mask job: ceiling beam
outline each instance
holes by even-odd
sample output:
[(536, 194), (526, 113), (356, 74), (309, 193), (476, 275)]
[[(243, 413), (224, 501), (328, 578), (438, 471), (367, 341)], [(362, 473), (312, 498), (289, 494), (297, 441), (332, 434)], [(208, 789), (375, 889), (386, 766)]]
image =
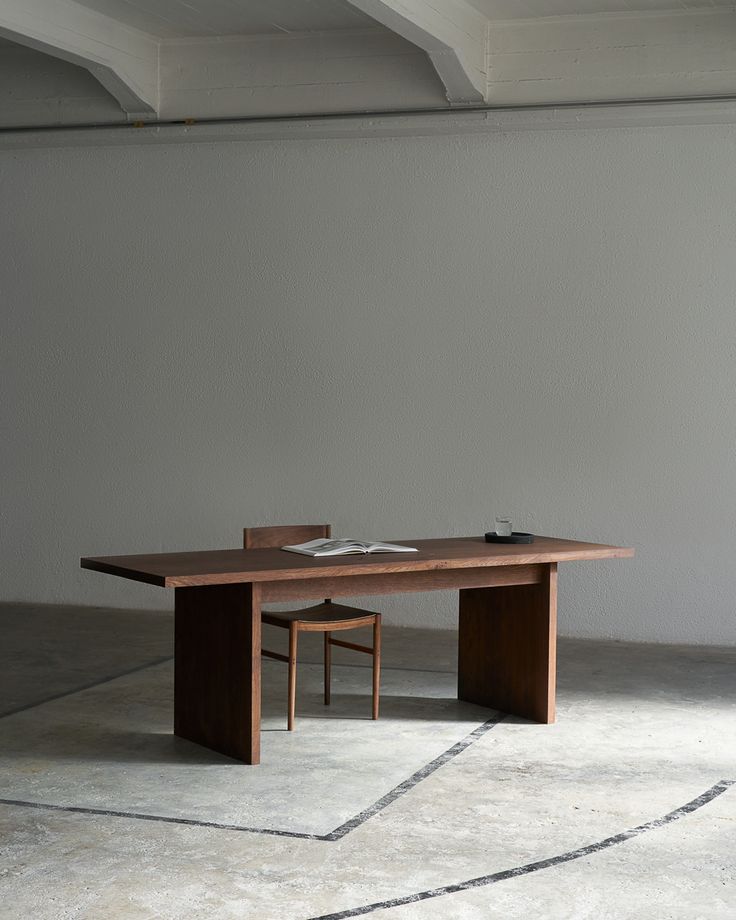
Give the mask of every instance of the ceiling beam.
[(350, 4), (426, 52), (445, 87), (448, 102), (457, 105), (477, 105), (486, 102), (487, 86), (486, 48), (489, 28), (489, 20), (463, 0), (347, 0)]
[(17, 43), (86, 68), (119, 103), (123, 110), (133, 115), (150, 116), (158, 111), (158, 44), (152, 37), (124, 25), (116, 20), (85, 7), (73, 0), (4, 0), (0, 5), (0, 35)]
[(736, 95), (736, 14), (733, 10), (715, 9), (693, 11), (605, 14), (497, 23), (490, 32), (488, 50), (489, 72), (488, 102), (493, 105), (522, 105), (731, 96)]
[(224, 36), (211, 39), (196, 38), (164, 41), (160, 45), (161, 120), (278, 116), (439, 107), (447, 104), (431, 63), (421, 49), (384, 29), (372, 28), (368, 30), (320, 32), (251, 36)]

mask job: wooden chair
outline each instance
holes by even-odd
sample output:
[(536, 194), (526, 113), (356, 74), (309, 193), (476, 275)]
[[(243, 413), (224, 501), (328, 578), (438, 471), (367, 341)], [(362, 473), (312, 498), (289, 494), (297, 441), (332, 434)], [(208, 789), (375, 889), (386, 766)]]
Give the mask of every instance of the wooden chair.
[[(297, 641), (299, 632), (324, 632), (324, 704), (330, 705), (331, 663), (331, 646), (338, 646), (373, 655), (372, 716), (374, 720), (378, 718), (379, 704), (381, 621), (380, 613), (335, 603), (329, 598), (322, 603), (305, 609), (284, 611), (262, 611), (262, 622), (289, 630), (289, 656), (262, 649), (262, 656), (287, 662), (289, 666), (288, 679), (288, 731), (294, 730), (296, 694)], [(272, 548), (301, 543), (320, 538), (329, 538), (331, 534), (331, 525), (296, 525), (250, 528), (244, 528), (244, 549)], [(332, 632), (356, 628), (367, 625), (373, 625), (373, 648), (332, 638)]]

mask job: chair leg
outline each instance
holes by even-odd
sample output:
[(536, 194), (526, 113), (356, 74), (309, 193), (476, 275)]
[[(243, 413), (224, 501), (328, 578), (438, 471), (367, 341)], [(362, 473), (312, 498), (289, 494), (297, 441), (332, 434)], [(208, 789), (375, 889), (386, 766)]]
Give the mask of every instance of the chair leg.
[(379, 711), (380, 663), (381, 665), (381, 615), (377, 614), (374, 622), (373, 633), (373, 684), (372, 707), (372, 717), (374, 720), (378, 719)]
[(291, 623), (289, 627), (288, 681), (288, 715), (287, 726), (289, 731), (293, 731), (294, 727), (296, 695), (296, 682), (297, 648), (298, 627), (296, 623)]
[(331, 645), (330, 640), (331, 632), (327, 631), (324, 634), (324, 704), (329, 705), (331, 701)]

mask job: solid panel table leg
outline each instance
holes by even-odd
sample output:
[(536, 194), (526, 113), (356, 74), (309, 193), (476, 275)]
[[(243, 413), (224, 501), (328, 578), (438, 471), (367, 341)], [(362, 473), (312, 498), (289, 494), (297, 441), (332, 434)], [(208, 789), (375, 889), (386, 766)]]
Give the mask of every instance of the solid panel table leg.
[(177, 588), (175, 594), (175, 701), (174, 734), (249, 764), (258, 764), (260, 759), (261, 675), (261, 631), (260, 586), (247, 583)]
[(460, 590), (458, 693), (460, 699), (543, 723), (555, 722), (557, 579), (557, 567), (554, 563), (544, 567), (547, 571), (540, 583)]

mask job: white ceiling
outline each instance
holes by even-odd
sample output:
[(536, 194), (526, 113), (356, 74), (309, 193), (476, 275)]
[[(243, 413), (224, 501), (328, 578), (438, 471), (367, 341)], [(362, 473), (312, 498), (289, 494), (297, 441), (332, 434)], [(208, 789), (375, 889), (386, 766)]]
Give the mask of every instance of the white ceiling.
[(159, 38), (236, 34), (249, 35), (334, 30), (371, 27), (378, 24), (342, 0), (76, 0), (81, 4)]
[[(224, 35), (247, 35), (339, 30), (377, 26), (374, 20), (361, 13), (344, 0), (76, 0), (81, 4), (154, 36), (166, 39), (191, 36)], [(467, 0), (489, 18), (498, 20), (523, 19), (565, 15), (582, 15), (598, 13), (668, 10), (693, 10), (734, 8), (734, 0)]]
[[(219, 36), (246, 36), (325, 32), (369, 28), (381, 31), (384, 27), (346, 0), (75, 0), (78, 4), (159, 39)], [(668, 12), (693, 13), (724, 10), (736, 13), (736, 0), (463, 0), (492, 21), (535, 20), (562, 16), (583, 18), (597, 14)], [(0, 40), (0, 45), (7, 46), (8, 42)]]
[[(407, 111), (472, 105), (523, 106), (736, 96), (736, 0), (415, 0), (104, 0), (77, 0), (63, 5), (56, 0), (0, 0), (0, 33), (20, 42), (18, 47), (0, 42), (0, 126), (57, 123), (81, 124), (110, 121), (109, 99), (113, 98), (128, 119), (166, 122), (359, 112)], [(63, 62), (52, 81), (36, 79), (45, 53)], [(77, 73), (81, 66), (98, 78), (101, 109)], [(13, 53), (20, 46), (32, 50), (31, 54)], [(462, 3), (475, 5), (480, 14), (472, 13)], [(370, 8), (376, 19), (357, 11)]]
[(733, 9), (735, 5), (734, 0), (467, 0), (470, 4), (491, 19), (504, 20), (538, 18), (565, 15), (581, 15), (620, 12), (683, 11), (700, 11), (712, 9)]

